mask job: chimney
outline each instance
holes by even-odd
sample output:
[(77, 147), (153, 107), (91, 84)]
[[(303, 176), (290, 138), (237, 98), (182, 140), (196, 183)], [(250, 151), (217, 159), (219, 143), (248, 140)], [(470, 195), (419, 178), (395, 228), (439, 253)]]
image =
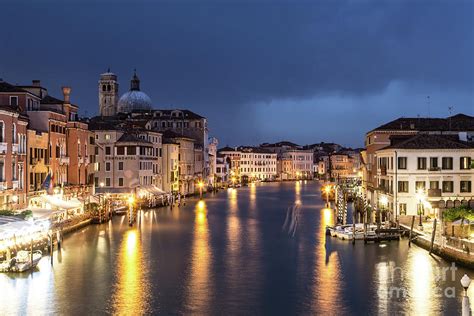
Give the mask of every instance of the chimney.
[(70, 103), (70, 96), (71, 88), (66, 86), (63, 86), (62, 89), (64, 97), (64, 102), (66, 103)]
[(32, 80), (32, 85), (36, 87), (40, 87), (41, 85), (40, 80)]

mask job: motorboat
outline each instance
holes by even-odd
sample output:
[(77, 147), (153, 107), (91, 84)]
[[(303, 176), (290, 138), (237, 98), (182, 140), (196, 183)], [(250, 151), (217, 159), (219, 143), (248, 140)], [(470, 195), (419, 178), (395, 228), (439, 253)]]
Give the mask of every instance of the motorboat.
[(0, 264), (0, 272), (24, 272), (31, 269), (35, 268), (39, 262), (42, 257), (42, 252), (39, 250), (33, 251), (32, 253), (29, 251), (22, 250), (18, 251), (17, 255), (13, 258)]
[(327, 233), (333, 237), (337, 237), (343, 240), (350, 240), (354, 239), (354, 235), (356, 240), (363, 240), (367, 236), (372, 236), (370, 237), (376, 236), (375, 230), (377, 229), (377, 225), (367, 225), (366, 229), (363, 224), (359, 223), (354, 225), (350, 224), (348, 225), (338, 225), (334, 227), (327, 227)]

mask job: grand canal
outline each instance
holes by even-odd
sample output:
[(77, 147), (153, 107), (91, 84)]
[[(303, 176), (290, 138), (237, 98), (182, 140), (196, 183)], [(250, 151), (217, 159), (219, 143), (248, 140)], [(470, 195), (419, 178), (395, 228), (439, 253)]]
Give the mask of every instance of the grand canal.
[[(439, 313), (453, 314), (460, 313), (462, 289), (458, 281), (465, 272), (474, 278), (474, 273), (460, 268), (454, 272), (441, 269), (450, 267), (450, 263), (438, 258), (429, 256), (426, 251), (415, 246), (408, 248), (407, 241), (365, 245), (361, 242), (355, 245), (325, 236), (325, 226), (333, 222), (333, 213), (325, 208), (319, 194), (319, 182), (270, 183), (223, 191), (206, 197), (205, 203), (189, 199), (185, 207), (165, 208), (141, 212), (135, 227), (129, 228), (124, 217), (116, 217), (109, 224), (89, 226), (65, 238), (62, 250), (54, 253), (52, 264), (49, 257), (42, 258), (37, 271), (20, 275), (0, 274), (0, 314), (62, 314), (81, 315), (112, 313), (132, 315), (141, 314), (265, 314), (273, 315), (314, 314), (382, 314), (402, 312), (415, 315)], [(294, 237), (282, 229), (288, 207), (301, 202), (299, 221)], [(473, 303), (474, 290), (469, 290)]]

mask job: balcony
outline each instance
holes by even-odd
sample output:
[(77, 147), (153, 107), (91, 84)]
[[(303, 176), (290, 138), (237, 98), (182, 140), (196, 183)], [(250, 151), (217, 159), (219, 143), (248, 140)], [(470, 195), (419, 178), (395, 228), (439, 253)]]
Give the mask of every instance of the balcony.
[(428, 189), (428, 197), (441, 197), (441, 189)]
[(1, 142), (0, 145), (0, 154), (6, 154), (7, 152), (7, 143)]
[(12, 186), (13, 190), (14, 190), (19, 188), (19, 181), (17, 180), (13, 180), (12, 182)]
[(59, 158), (59, 161), (60, 165), (65, 165), (70, 163), (70, 158), (66, 156), (63, 156)]
[(381, 173), (382, 176), (386, 176), (387, 174), (387, 167), (388, 166), (382, 165), (380, 169)]
[(0, 190), (5, 190), (7, 189), (7, 185), (6, 181), (2, 180), (0, 182)]
[(12, 144), (12, 153), (15, 154), (19, 153), (19, 144)]
[(427, 170), (432, 171), (439, 171), (442, 169), (439, 167), (431, 167)]
[(79, 157), (79, 164), (89, 165), (87, 164), (89, 164), (89, 158), (87, 157)]

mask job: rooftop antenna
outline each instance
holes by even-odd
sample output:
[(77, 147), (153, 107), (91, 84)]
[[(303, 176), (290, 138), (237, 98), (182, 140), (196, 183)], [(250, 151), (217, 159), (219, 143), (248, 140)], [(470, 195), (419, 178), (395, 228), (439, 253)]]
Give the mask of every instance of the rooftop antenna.
[(430, 118), (431, 114), (430, 116), (430, 97), (428, 94), (427, 99), (428, 114), (428, 118)]

